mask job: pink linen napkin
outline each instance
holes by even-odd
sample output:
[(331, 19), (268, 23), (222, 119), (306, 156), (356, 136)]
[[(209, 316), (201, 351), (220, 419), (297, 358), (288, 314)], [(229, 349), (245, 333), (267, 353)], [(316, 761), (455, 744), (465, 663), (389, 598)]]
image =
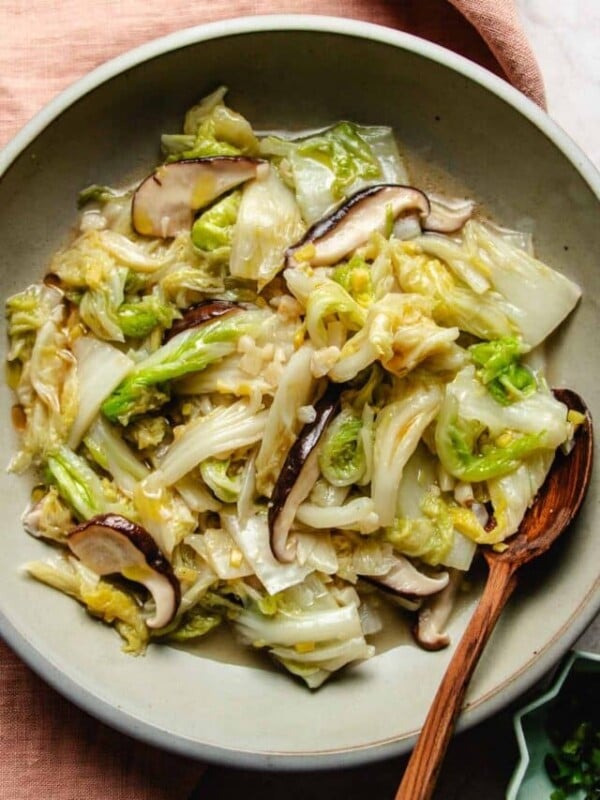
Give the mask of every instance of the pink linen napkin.
[(97, 0), (93, 3), (82, 3), (78, 0), (2, 0), (0, 15), (0, 147), (42, 106), (63, 89), (101, 63), (144, 42), (182, 28), (231, 17), (269, 13), (313, 13), (361, 19), (408, 31), (453, 49), (503, 76), (540, 105), (544, 105), (543, 83), (535, 59), (520, 25), (513, 0), (450, 0), (451, 5), (445, 0), (244, 0), (212, 0), (202, 3), (192, 0), (127, 0)]
[(184, 800), (192, 791), (204, 769), (195, 762), (141, 744), (93, 719), (47, 686), (12, 653), (0, 639), (0, 800)]
[(512, 0), (449, 0), (479, 32), (502, 67), (509, 81), (540, 106), (545, 107), (545, 95), (542, 77), (532, 50), (519, 21), (517, 10)]
[[(92, 4), (74, 0), (2, 0), (0, 11), (0, 146), (4, 143), (51, 98), (99, 64), (142, 43), (175, 30), (229, 17), (270, 13), (317, 13), (365, 20), (407, 31), (455, 50), (505, 78), (539, 104), (544, 106), (544, 91), (541, 75), (520, 25), (513, 0), (297, 0), (288, 3), (275, 0), (156, 0), (97, 0)], [(96, 722), (45, 685), (0, 640), (0, 800), (105, 800), (184, 800), (203, 772), (201, 765), (139, 743)]]

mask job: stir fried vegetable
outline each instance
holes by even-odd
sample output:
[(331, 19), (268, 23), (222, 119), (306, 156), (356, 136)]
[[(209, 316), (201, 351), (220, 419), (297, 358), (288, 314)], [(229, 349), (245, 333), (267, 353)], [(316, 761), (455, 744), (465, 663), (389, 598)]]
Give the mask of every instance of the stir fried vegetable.
[(390, 128), (342, 121), (306, 137), (262, 135), (226, 103), (222, 86), (187, 112), (182, 131), (161, 137), (165, 161), (132, 191), (95, 184), (81, 191), (81, 231), (50, 263), (51, 277), (7, 299), (9, 377), (21, 441), (9, 468), (18, 473), (34, 467), (40, 480), (23, 520), (27, 531), (59, 548), (60, 557), (27, 565), (30, 575), (79, 601), (94, 616), (117, 629), (128, 652), (142, 653), (151, 643), (186, 642), (228, 624), (243, 645), (265, 650), (281, 666), (314, 689), (345, 665), (374, 656), (383, 593), (396, 597), (399, 615), (420, 612), (416, 640), (431, 649), (449, 644), (441, 625), (479, 546), (500, 546), (515, 531), (549, 470), (556, 448), (568, 445), (579, 420), (555, 399), (544, 378), (543, 359), (529, 356), (577, 305), (579, 288), (523, 249), (523, 236), (482, 223), (473, 202), (430, 196), (413, 185)]

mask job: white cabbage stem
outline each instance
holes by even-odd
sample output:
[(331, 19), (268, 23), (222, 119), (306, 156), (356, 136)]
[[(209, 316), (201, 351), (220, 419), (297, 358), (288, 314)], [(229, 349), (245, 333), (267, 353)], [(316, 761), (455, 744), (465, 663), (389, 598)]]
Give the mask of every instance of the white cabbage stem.
[(206, 459), (217, 456), (223, 456), (236, 450), (256, 443), (263, 437), (268, 413), (263, 411), (257, 413), (251, 405), (243, 401), (239, 401), (226, 409), (218, 409), (208, 416), (197, 419), (185, 426), (160, 462), (158, 469), (146, 481), (148, 489), (172, 485)]
[(374, 451), (374, 464), (372, 480), (372, 496), (376, 512), (382, 525), (391, 525), (394, 520), (398, 490), (402, 477), (404, 467), (415, 450), (425, 430), (437, 414), (442, 402), (442, 391), (439, 385), (433, 384), (412, 391), (404, 398), (385, 407), (376, 420)]

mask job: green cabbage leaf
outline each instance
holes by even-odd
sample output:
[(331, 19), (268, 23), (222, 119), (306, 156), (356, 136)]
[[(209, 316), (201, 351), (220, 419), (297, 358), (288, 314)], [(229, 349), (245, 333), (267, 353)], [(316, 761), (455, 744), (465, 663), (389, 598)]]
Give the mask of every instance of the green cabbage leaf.
[(446, 504), (436, 491), (431, 490), (423, 497), (421, 503), (421, 514), (418, 518), (396, 517), (391, 527), (386, 530), (385, 539), (389, 542), (401, 553), (420, 560), (433, 566), (445, 563), (445, 559), (452, 547), (454, 536), (454, 522)]
[(342, 324), (346, 332), (352, 332), (360, 330), (365, 323), (367, 316), (365, 309), (357, 303), (341, 285), (329, 279), (324, 279), (318, 283), (308, 298), (305, 321), (308, 333), (315, 347), (326, 347), (329, 343), (328, 324), (336, 319)]
[(391, 128), (363, 126), (348, 122), (342, 122), (313, 136), (292, 140), (269, 135), (260, 142), (260, 153), (281, 160), (280, 167), (283, 173), (287, 170), (289, 182), (293, 187), (304, 219), (307, 224), (312, 224), (322, 217), (344, 198), (364, 187), (376, 183), (408, 183), (407, 173), (397, 148)]
[(452, 383), (447, 386), (445, 396), (436, 426), (435, 441), (438, 455), (445, 469), (453, 476), (467, 482), (482, 481), (508, 474), (519, 467), (522, 461), (540, 450), (553, 450), (569, 439), (570, 433), (566, 407), (546, 391), (538, 391), (508, 405), (498, 403), (475, 374), (475, 366), (469, 366), (460, 371)]
[(89, 465), (86, 459), (78, 455), (68, 448), (64, 446), (57, 449), (47, 457), (46, 468), (47, 476), (50, 482), (55, 485), (59, 494), (70, 506), (80, 520), (86, 520), (108, 511), (109, 507), (102, 482), (99, 476)]
[(497, 292), (489, 291), (477, 292), (452, 271), (444, 261), (423, 252), (414, 241), (408, 242), (393, 242), (391, 250), (394, 272), (403, 291), (422, 295), (433, 299), (432, 317), (439, 325), (454, 326), (481, 339), (492, 339), (512, 336), (518, 332), (518, 326), (513, 318), (512, 310), (508, 304)]
[(14, 389), (23, 419), (20, 431), (20, 448), (11, 461), (8, 470), (20, 473), (33, 464), (40, 466), (48, 453), (65, 442), (77, 413), (78, 403), (78, 385), (75, 361), (69, 348), (71, 335), (61, 292), (48, 286), (38, 291), (26, 291), (8, 300), (9, 333), (11, 341), (9, 355), (9, 378)]
[(489, 298), (492, 292), (513, 327), (513, 332), (487, 334), (482, 337), (488, 339), (519, 334), (526, 345), (534, 347), (543, 341), (575, 307), (581, 295), (579, 287), (564, 275), (552, 269), (516, 244), (513, 237), (505, 235), (500, 231), (471, 219), (463, 226), (461, 243), (437, 234), (428, 234), (415, 238), (412, 242), (426, 253), (444, 261), (457, 277), (477, 294)]
[(127, 424), (132, 417), (161, 406), (169, 397), (168, 382), (192, 372), (196, 372), (234, 352), (240, 336), (256, 334), (265, 318), (265, 312), (251, 310), (230, 315), (181, 332), (133, 368), (130, 373), (102, 405), (102, 411), (109, 420)]
[(334, 419), (327, 429), (320, 444), (318, 460), (322, 475), (334, 486), (348, 486), (361, 481), (366, 469), (366, 459), (361, 435), (363, 424), (362, 418), (354, 413), (351, 408), (344, 408)]
[(227, 107), (223, 101), (228, 87), (221, 86), (186, 112), (182, 134), (163, 134), (162, 139), (162, 146), (168, 161), (216, 156), (255, 155), (258, 148), (258, 142), (248, 121), (240, 114)]
[(360, 255), (356, 254), (349, 261), (339, 264), (335, 269), (331, 277), (335, 282), (340, 284), (351, 297), (361, 306), (366, 307), (370, 305), (374, 298), (374, 292), (373, 281), (370, 266)]
[(459, 334), (458, 329), (437, 326), (430, 315), (431, 304), (428, 299), (416, 294), (389, 293), (369, 307), (363, 327), (344, 344), (335, 362), (328, 370), (329, 377), (336, 382), (346, 382), (377, 360), (390, 372), (400, 377), (406, 374), (422, 362), (433, 357), (449, 357), (453, 359), (457, 351), (454, 342)]
[(204, 608), (201, 604), (197, 604), (184, 614), (181, 617), (174, 628), (165, 633), (161, 630), (160, 637), (172, 642), (178, 643), (182, 643), (202, 637), (221, 624), (223, 616), (211, 610)]
[(231, 459), (224, 459), (208, 458), (200, 464), (200, 472), (203, 479), (206, 484), (213, 492), (218, 499), (225, 503), (236, 503), (241, 489), (241, 482), (242, 476), (240, 472), (231, 474), (230, 469), (231, 463)]
[(194, 246), (200, 250), (211, 252), (224, 248), (231, 248), (233, 233), (239, 210), (242, 196), (242, 192), (237, 190), (219, 200), (196, 219), (192, 227), (191, 236)]
[(239, 279), (257, 280), (259, 291), (283, 268), (286, 250), (300, 239), (305, 230), (297, 203), (293, 194), (280, 178), (275, 168), (271, 167), (266, 178), (249, 182), (244, 186), (236, 224), (233, 230), (230, 263), (229, 267), (232, 276)]
[(535, 392), (537, 388), (537, 382), (532, 372), (520, 363), (520, 356), (530, 350), (516, 338), (512, 337), (481, 343), (469, 347), (469, 352), (473, 361), (478, 367), (477, 376), (486, 387), (494, 399), (502, 405), (521, 400)]
[(142, 615), (141, 607), (133, 596), (103, 579), (87, 568), (77, 558), (62, 556), (51, 562), (31, 562), (26, 565), (27, 572), (36, 579), (76, 599), (85, 607), (89, 614), (114, 627), (124, 640), (123, 649), (126, 653), (139, 654), (144, 652), (149, 640), (149, 632)]

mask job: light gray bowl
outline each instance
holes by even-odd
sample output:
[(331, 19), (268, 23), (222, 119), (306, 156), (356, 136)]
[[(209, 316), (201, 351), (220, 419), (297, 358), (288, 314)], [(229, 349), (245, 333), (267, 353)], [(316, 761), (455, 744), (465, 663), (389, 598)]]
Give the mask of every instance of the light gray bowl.
[[(93, 182), (113, 184), (145, 173), (157, 162), (159, 133), (178, 129), (184, 110), (220, 82), (231, 86), (230, 102), (260, 128), (313, 128), (342, 118), (392, 125), (408, 151), (436, 173), (448, 171), (507, 226), (533, 225), (539, 255), (582, 284), (583, 302), (552, 342), (553, 380), (580, 391), (599, 420), (597, 337), (600, 319), (600, 225), (598, 176), (574, 144), (536, 107), (501, 80), (456, 55), (416, 38), (371, 25), (321, 17), (290, 16), (233, 20), (175, 34), (145, 46), (101, 67), (55, 100), (24, 129), (0, 156), (0, 288), (4, 297), (41, 277), (50, 254), (65, 240), (75, 219), (77, 191)], [(0, 629), (10, 645), (53, 686), (92, 714), (131, 735), (187, 755), (229, 764), (280, 769), (346, 766), (402, 753), (412, 746), (452, 651), (433, 654), (416, 649), (407, 636), (392, 648), (313, 693), (278, 672), (246, 664), (228, 663), (175, 649), (154, 647), (143, 659), (122, 655), (115, 633), (92, 621), (69, 599), (27, 579), (18, 569), (24, 561), (45, 556), (46, 547), (23, 533), (19, 518), (29, 496), (28, 480), (3, 474), (0, 480), (3, 503), (3, 545), (0, 563)], [(470, 725), (499, 710), (542, 675), (571, 644), (598, 610), (599, 518), (597, 476), (578, 522), (515, 596), (499, 625), (471, 685), (461, 725)], [(0, 397), (6, 461), (14, 441), (10, 426), (11, 395), (3, 386)], [(476, 600), (470, 595), (455, 615), (450, 632), (456, 643)]]

